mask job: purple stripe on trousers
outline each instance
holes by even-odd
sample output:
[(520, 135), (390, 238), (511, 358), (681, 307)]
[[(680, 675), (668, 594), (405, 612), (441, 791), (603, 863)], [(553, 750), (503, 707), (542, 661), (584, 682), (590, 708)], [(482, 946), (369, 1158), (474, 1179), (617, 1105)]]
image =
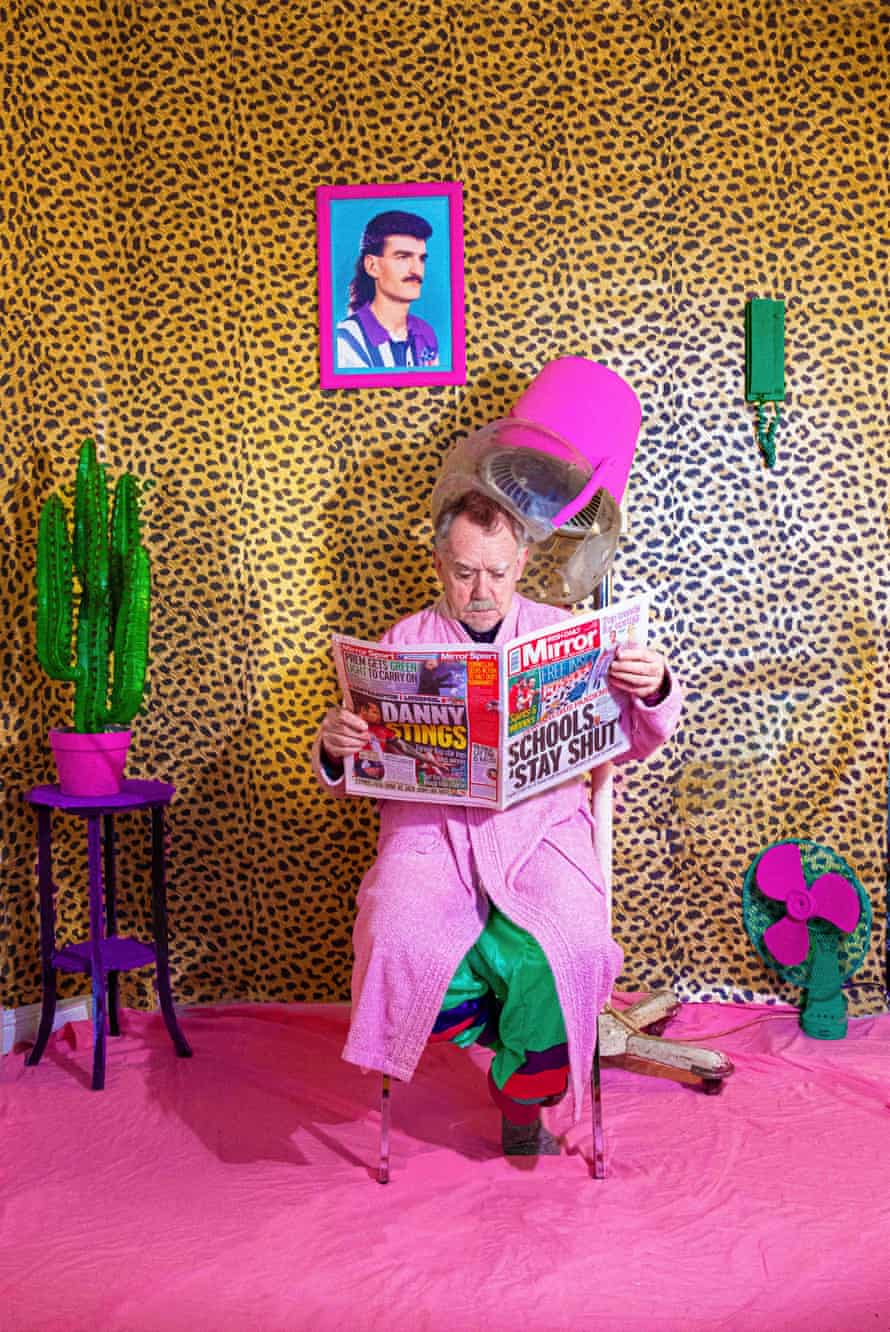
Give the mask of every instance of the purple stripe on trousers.
[(451, 1027), (471, 1016), (476, 1017), (479, 1022), (487, 1019), (489, 1006), (486, 995), (479, 998), (474, 998), (449, 1008), (441, 1010), (433, 1027), (433, 1032), (438, 1033)]
[(542, 1051), (528, 1051), (525, 1062), (514, 1072), (526, 1075), (534, 1074), (541, 1071), (567, 1067), (569, 1062), (567, 1044), (564, 1042)]

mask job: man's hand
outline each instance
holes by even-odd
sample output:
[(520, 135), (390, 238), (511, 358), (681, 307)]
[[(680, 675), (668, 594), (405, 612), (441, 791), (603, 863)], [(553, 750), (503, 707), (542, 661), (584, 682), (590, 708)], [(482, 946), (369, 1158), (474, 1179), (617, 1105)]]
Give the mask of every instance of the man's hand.
[(643, 700), (656, 700), (666, 680), (666, 662), (661, 654), (649, 648), (631, 645), (625, 645), (618, 648), (608, 673), (609, 684)]
[(320, 729), (321, 748), (332, 759), (341, 760), (348, 755), (355, 755), (367, 746), (369, 727), (364, 719), (342, 707), (333, 707), (326, 713)]

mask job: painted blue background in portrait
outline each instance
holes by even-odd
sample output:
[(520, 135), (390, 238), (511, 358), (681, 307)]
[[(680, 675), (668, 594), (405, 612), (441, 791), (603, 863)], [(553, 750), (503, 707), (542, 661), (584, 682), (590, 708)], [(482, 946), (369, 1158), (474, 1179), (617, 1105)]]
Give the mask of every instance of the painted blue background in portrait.
[[(452, 361), (450, 198), (446, 196), (422, 195), (387, 195), (371, 198), (330, 199), (330, 216), (332, 324), (348, 315), (348, 294), (366, 222), (383, 211), (397, 210), (414, 213), (428, 221), (433, 231), (426, 244), (428, 255), (421, 296), (411, 303), (410, 310), (431, 324), (437, 337), (439, 349), (439, 370), (451, 370)], [(365, 370), (351, 368), (345, 373), (374, 375), (381, 372), (373, 368)], [(333, 346), (333, 363), (336, 371), (336, 345)], [(334, 327), (328, 333), (335, 345)]]

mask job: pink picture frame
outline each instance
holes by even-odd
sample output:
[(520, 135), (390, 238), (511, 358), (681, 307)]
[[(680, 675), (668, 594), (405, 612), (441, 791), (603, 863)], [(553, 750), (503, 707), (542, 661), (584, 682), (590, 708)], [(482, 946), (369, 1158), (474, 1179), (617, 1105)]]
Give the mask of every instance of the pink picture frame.
[(456, 182), (318, 186), (316, 192), (320, 385), (324, 389), (463, 384), (466, 379), (462, 184)]

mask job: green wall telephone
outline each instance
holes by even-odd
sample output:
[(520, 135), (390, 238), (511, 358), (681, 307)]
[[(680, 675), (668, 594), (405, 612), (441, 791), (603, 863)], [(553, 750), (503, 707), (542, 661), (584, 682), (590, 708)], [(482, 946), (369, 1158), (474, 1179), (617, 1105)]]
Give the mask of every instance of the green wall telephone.
[[(746, 400), (757, 404), (757, 437), (769, 467), (775, 466), (775, 436), (781, 414), (780, 403), (785, 401), (784, 367), (784, 300), (752, 299), (747, 302), (745, 312), (745, 335), (746, 369), (745, 384)], [(765, 406), (767, 402), (774, 403), (774, 413), (767, 427)]]

